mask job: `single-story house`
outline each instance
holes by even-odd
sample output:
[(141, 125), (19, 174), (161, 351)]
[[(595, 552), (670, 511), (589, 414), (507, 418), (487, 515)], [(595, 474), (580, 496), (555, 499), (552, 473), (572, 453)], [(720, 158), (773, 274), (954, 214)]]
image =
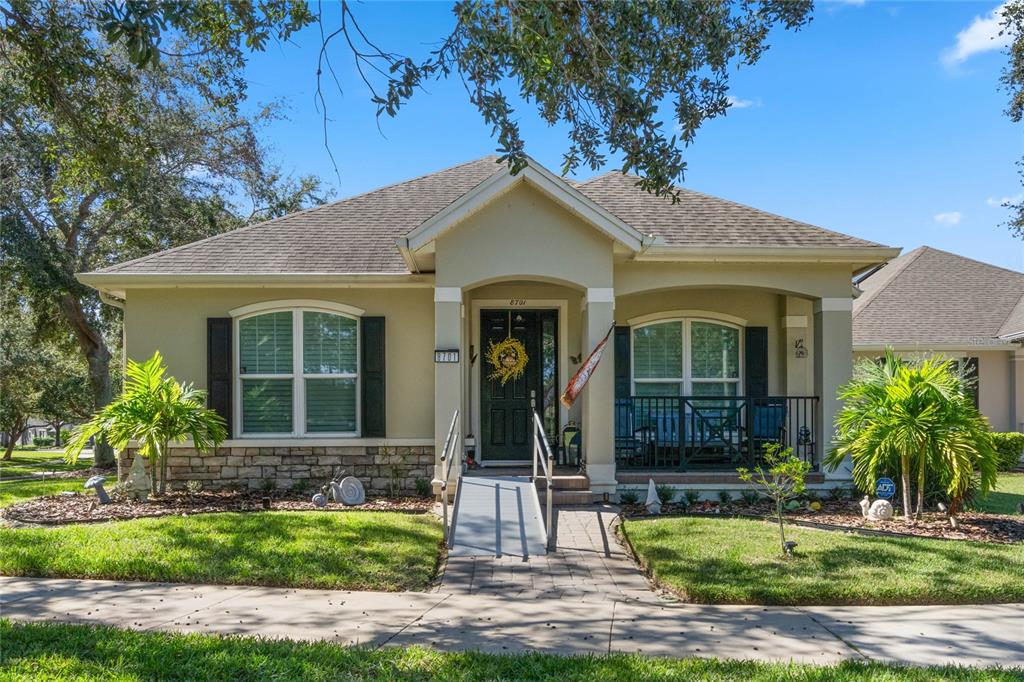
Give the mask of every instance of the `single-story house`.
[(978, 406), (995, 431), (1024, 431), (1024, 273), (998, 267), (934, 248), (923, 246), (900, 256), (871, 272), (857, 283), (863, 292), (853, 303), (853, 344), (856, 357), (876, 357), (888, 346), (902, 355), (941, 354), (963, 364), (963, 371), (975, 380), (974, 390)]
[[(830, 440), (838, 386), (850, 378), (853, 353), (853, 278), (897, 256), (899, 250), (682, 188), (676, 202), (638, 190), (635, 178), (614, 171), (583, 182), (570, 182), (535, 162), (514, 176), (494, 156), (485, 158), (79, 276), (109, 303), (123, 307), (127, 356), (138, 360), (160, 350), (172, 375), (209, 390), (209, 404), (227, 419), (231, 436), (217, 456), (197, 457), (185, 447), (174, 451), (171, 477), (255, 486), (324, 480), (337, 466), (364, 479), (372, 490), (436, 477), (449, 426), (458, 411), (457, 437), (481, 466), (527, 466), (532, 462), (536, 419), (561, 460), (580, 454), (594, 495), (614, 495), (618, 486), (645, 483), (649, 475), (681, 486), (735, 482), (734, 468), (754, 462), (767, 442), (783, 439), (817, 468)], [(558, 396), (592, 349), (610, 334), (606, 353), (577, 402), (566, 408)], [(503, 382), (496, 376), (525, 358), (522, 374)], [(578, 426), (577, 446), (563, 449), (564, 428)], [(512, 352), (488, 353), (511, 338)], [(826, 476), (849, 477), (843, 472), (814, 474), (822, 485)]]

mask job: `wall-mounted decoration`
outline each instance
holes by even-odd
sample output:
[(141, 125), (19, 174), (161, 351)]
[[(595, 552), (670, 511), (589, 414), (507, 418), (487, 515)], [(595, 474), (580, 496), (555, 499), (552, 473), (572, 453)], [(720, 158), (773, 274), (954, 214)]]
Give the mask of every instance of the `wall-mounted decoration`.
[(490, 342), (487, 352), (487, 359), (493, 370), (488, 377), (493, 380), (499, 380), (503, 386), (509, 379), (517, 379), (523, 375), (528, 359), (525, 347), (519, 340), (511, 336), (498, 343)]
[(459, 363), (459, 349), (449, 349), (445, 350), (437, 349), (435, 352), (435, 363)]
[(794, 358), (807, 358), (807, 350), (803, 338), (799, 338), (794, 341)]

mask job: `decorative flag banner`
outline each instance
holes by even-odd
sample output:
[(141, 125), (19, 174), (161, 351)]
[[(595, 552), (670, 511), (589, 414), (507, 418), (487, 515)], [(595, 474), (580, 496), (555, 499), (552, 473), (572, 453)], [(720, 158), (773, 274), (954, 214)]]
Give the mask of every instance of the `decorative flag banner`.
[(596, 369), (601, 359), (608, 340), (614, 329), (614, 324), (604, 338), (600, 341), (570, 380), (560, 399), (565, 408), (571, 408)]

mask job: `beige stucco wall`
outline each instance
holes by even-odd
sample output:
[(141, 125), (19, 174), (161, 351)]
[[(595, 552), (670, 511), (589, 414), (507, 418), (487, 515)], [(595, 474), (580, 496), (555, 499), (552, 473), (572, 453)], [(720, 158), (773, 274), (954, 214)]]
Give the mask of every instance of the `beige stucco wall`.
[[(619, 297), (616, 301), (615, 314), (616, 325), (629, 325), (629, 320), (639, 317), (671, 311), (693, 311), (692, 317), (706, 317), (714, 320), (717, 314), (723, 314), (743, 319), (746, 326), (768, 327), (769, 383), (769, 393), (776, 395), (784, 394), (786, 373), (780, 341), (783, 296), (759, 290), (680, 289)], [(699, 311), (707, 311), (707, 315), (701, 315)]]
[(441, 287), (468, 287), (478, 284), (511, 279), (535, 279), (567, 282), (580, 287), (611, 287), (613, 278), (612, 257), (612, 240), (529, 185), (520, 183), (490, 204), (438, 238), (436, 242), (436, 286)]
[[(930, 352), (926, 350), (903, 350), (896, 353), (901, 356), (912, 357), (939, 355), (952, 359), (958, 359), (964, 357), (978, 357), (979, 409), (988, 419), (993, 430), (998, 431), (1015, 430), (1014, 417), (1011, 413), (1014, 403), (1011, 397), (1011, 352), (1002, 350), (991, 351), (945, 350)], [(855, 351), (855, 360), (878, 357), (883, 351)]]
[(148, 358), (156, 349), (165, 357), (170, 374), (183, 381), (191, 381), (198, 387), (205, 388), (207, 370), (206, 319), (210, 317), (228, 317), (228, 311), (247, 304), (290, 299), (313, 299), (341, 303), (364, 309), (367, 316), (385, 316), (387, 403), (387, 434), (389, 438), (433, 438), (433, 290), (428, 288), (352, 289), (277, 289), (180, 288), (176, 289), (132, 289), (127, 294), (124, 319), (128, 357), (137, 360)]

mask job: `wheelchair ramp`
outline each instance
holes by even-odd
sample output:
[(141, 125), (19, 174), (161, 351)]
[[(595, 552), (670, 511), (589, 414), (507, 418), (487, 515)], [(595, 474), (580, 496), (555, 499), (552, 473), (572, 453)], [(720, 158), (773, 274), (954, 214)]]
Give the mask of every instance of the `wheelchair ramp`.
[(524, 558), (546, 554), (546, 539), (540, 503), (535, 485), (525, 476), (464, 476), (460, 480), (452, 521), (452, 543), (449, 556), (519, 556)]

